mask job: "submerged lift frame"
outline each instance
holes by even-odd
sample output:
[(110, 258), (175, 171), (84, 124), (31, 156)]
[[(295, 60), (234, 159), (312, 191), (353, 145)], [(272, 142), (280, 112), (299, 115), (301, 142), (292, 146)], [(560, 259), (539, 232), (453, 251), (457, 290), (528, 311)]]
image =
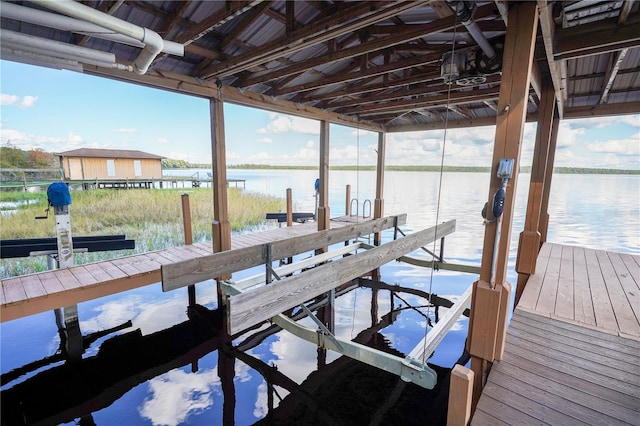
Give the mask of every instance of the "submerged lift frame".
[[(302, 303), (300, 307), (318, 326), (317, 330), (306, 327), (282, 314), (276, 315), (270, 319), (275, 324), (295, 335), (305, 340), (315, 344), (320, 348), (329, 349), (396, 375), (406, 382), (411, 382), (427, 389), (433, 389), (437, 382), (437, 373), (422, 360), (428, 359), (444, 336), (469, 304), (471, 299), (471, 286), (467, 291), (460, 297), (447, 313), (407, 357), (401, 358), (355, 342), (338, 338)], [(275, 279), (280, 281), (280, 275), (290, 274), (296, 271), (319, 265), (331, 259), (369, 247), (360, 242), (355, 242), (339, 249), (313, 256), (298, 262), (278, 268), (268, 268)], [(227, 281), (220, 281), (221, 288), (229, 295), (238, 295), (252, 287), (264, 282), (264, 275), (261, 274), (235, 282)]]

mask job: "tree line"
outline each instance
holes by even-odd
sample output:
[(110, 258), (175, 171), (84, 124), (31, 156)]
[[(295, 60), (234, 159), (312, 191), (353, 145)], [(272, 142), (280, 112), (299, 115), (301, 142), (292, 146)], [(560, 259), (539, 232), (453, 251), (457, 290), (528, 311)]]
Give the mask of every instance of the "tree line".
[(59, 167), (58, 158), (52, 154), (40, 149), (34, 149), (25, 151), (7, 144), (8, 145), (0, 147), (0, 168), (36, 169), (46, 169)]

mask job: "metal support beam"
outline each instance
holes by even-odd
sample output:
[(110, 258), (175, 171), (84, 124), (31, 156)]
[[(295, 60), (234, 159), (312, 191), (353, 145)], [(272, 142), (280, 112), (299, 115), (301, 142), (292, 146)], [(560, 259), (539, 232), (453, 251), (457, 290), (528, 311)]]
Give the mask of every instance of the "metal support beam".
[[(425, 363), (408, 357), (404, 359), (354, 342), (337, 339), (329, 339), (325, 334), (302, 326), (283, 315), (280, 314), (272, 318), (273, 322), (282, 328), (303, 339), (370, 365), (399, 376), (402, 380), (416, 384), (427, 389), (433, 389), (437, 381), (437, 374)], [(337, 345), (342, 345), (342, 351)]]
[[(414, 383), (426, 389), (432, 389), (437, 382), (437, 374), (424, 362), (431, 355), (448, 330), (454, 325), (458, 318), (470, 303), (472, 291), (470, 286), (457, 300), (447, 313), (436, 325), (423, 341), (418, 344), (408, 357), (402, 358), (353, 342), (337, 338), (327, 328), (304, 304), (299, 307), (318, 325), (318, 329), (314, 330), (301, 325), (283, 314), (278, 314), (270, 318), (272, 322), (282, 328), (303, 339), (316, 344), (320, 348), (329, 349), (399, 376), (405, 381)], [(282, 274), (305, 268), (315, 264), (319, 264), (331, 258), (341, 256), (345, 253), (361, 247), (361, 242), (352, 245), (311, 257), (302, 261), (274, 269), (273, 271)], [(240, 281), (236, 283), (228, 282), (220, 283), (229, 295), (238, 295), (248, 288), (256, 284), (262, 275), (258, 275)]]
[(455, 231), (455, 219), (443, 224), (420, 231), (398, 240), (387, 243), (365, 252), (343, 258), (337, 261), (321, 265), (308, 271), (284, 279), (269, 286), (263, 286), (252, 291), (227, 298), (228, 306), (228, 323), (229, 333), (233, 334), (259, 323), (315, 297), (331, 289), (343, 284), (420, 247)]

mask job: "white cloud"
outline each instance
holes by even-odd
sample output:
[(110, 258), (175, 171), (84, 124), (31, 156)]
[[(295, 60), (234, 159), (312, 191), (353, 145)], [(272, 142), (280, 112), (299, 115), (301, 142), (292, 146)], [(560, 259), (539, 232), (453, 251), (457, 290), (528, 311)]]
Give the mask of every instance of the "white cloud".
[(268, 413), (268, 390), (266, 382), (262, 381), (258, 386), (257, 391), (257, 397), (254, 406), (253, 414), (255, 418), (261, 419), (265, 417)]
[(558, 132), (557, 140), (556, 144), (557, 148), (564, 148), (572, 146), (576, 144), (581, 138), (585, 133), (585, 128), (579, 127), (574, 127), (568, 122), (561, 121), (559, 125)]
[(620, 140), (610, 140), (602, 142), (594, 142), (587, 144), (587, 148), (590, 152), (636, 156), (640, 155), (640, 133), (637, 133), (626, 139)]
[(240, 154), (239, 154), (236, 152), (227, 152), (226, 155), (226, 159), (228, 163), (232, 164), (236, 164), (240, 162), (241, 158)]
[(32, 107), (36, 104), (38, 97), (36, 96), (25, 96), (19, 104), (18, 107), (22, 109), (26, 109)]
[(15, 105), (21, 109), (26, 109), (34, 106), (38, 98), (37, 96), (24, 96), (21, 100), (19, 96), (13, 95), (4, 94), (0, 94), (0, 105), (4, 105), (6, 106), (11, 105)]
[(640, 114), (637, 114), (633, 115), (627, 115), (620, 117), (620, 122), (629, 125), (633, 127), (640, 127)]
[(640, 114), (635, 114), (631, 115), (615, 116), (595, 117), (576, 119), (569, 119), (562, 122), (574, 127), (589, 128), (593, 129), (598, 128), (605, 128), (621, 124), (625, 124), (634, 127), (640, 127)]
[(19, 97), (15, 95), (1, 94), (0, 95), (0, 105), (11, 105), (17, 102), (19, 98)]
[(157, 138), (156, 141), (156, 143), (163, 145), (167, 144), (169, 143), (169, 139), (165, 138)]
[(356, 128), (355, 130), (354, 128), (350, 134), (350, 136), (355, 137), (361, 137), (371, 135), (377, 135), (377, 133), (374, 133), (374, 132), (362, 129), (358, 129)]
[(268, 138), (264, 137), (266, 138), (262, 138), (257, 141), (260, 143), (264, 143), (269, 144), (273, 142), (272, 139)]
[(251, 159), (255, 159), (259, 161), (270, 161), (273, 157), (268, 153), (264, 152), (260, 152), (250, 157)]
[(173, 426), (187, 422), (190, 415), (200, 413), (213, 405), (213, 392), (219, 393), (220, 381), (214, 368), (189, 374), (181, 370), (173, 370), (152, 379), (148, 382), (150, 394), (139, 409), (140, 416), (150, 420), (153, 425)]
[[(70, 131), (66, 138), (62, 137), (55, 137), (29, 134), (25, 132), (13, 129), (0, 128), (0, 143), (4, 145), (9, 143), (13, 146), (23, 150), (40, 149), (49, 152), (59, 152), (74, 149), (81, 146), (86, 147), (88, 146), (83, 137)], [(94, 146), (97, 144), (91, 144)]]
[(355, 164), (358, 156), (357, 147), (354, 145), (349, 145), (342, 148), (336, 148), (330, 149), (330, 163), (333, 164), (334, 163), (342, 165), (351, 165)]
[(313, 165), (318, 162), (319, 154), (317, 150), (312, 147), (306, 147), (300, 149), (292, 154), (291, 156), (284, 156), (282, 160), (287, 164)]
[(277, 114), (273, 115), (269, 114), (272, 121), (264, 128), (258, 129), (258, 133), (263, 134), (275, 134), (292, 132), (306, 134), (312, 134), (316, 135), (320, 133), (320, 126), (318, 121), (300, 117), (294, 117), (281, 115)]

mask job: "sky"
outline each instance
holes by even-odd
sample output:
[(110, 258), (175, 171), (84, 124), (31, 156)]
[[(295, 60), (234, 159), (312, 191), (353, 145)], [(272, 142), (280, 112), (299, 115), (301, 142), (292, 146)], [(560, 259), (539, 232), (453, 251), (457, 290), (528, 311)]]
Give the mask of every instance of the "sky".
[[(211, 150), (208, 100), (204, 99), (73, 72), (57, 70), (0, 60), (0, 144), (25, 150), (38, 149), (54, 153), (80, 148), (133, 149), (193, 163), (211, 163)], [(225, 104), (226, 164), (318, 165), (320, 125), (318, 121), (229, 104)], [(555, 166), (627, 169), (640, 169), (640, 114), (623, 116), (560, 121)], [(491, 166), (495, 126), (473, 128), (386, 134), (386, 165), (435, 165), (468, 166)], [(336, 125), (330, 125), (330, 165), (374, 165), (376, 161), (377, 134), (360, 129)], [(528, 123), (525, 128), (520, 166), (531, 165), (536, 129), (536, 123)]]

